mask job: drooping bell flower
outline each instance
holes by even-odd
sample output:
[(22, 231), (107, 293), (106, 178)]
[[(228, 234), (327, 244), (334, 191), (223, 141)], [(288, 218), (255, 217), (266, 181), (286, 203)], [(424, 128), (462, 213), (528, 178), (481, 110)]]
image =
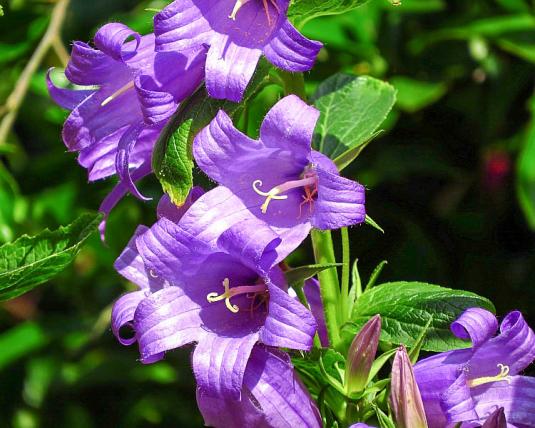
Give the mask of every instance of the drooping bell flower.
[(295, 373), (288, 355), (282, 352), (256, 345), (253, 349), (244, 372), (241, 396), (239, 400), (229, 398), (215, 397), (205, 393), (201, 387), (197, 388), (197, 402), (204, 419), (206, 426), (221, 428), (232, 428), (255, 427), (259, 428), (278, 427), (291, 427), (318, 428), (322, 426), (319, 412), (315, 404)]
[(415, 366), (415, 374), (424, 402), (430, 428), (452, 427), (462, 422), (462, 428), (482, 425), (499, 407), (503, 407), (508, 427), (535, 427), (535, 378), (518, 375), (535, 359), (535, 335), (518, 310), (511, 312), (502, 321), (498, 335), (494, 336), (498, 327), (498, 321), (492, 313), (480, 308), (469, 308), (451, 326), (452, 332), (459, 338), (472, 340), (472, 348), (451, 351), (435, 355), (419, 362)]
[[(284, 276), (274, 262), (277, 254), (274, 250), (280, 242), (280, 238), (262, 222), (252, 219), (230, 228), (218, 238), (218, 250), (181, 228), (181, 224), (162, 217), (149, 229), (141, 231), (119, 258), (116, 265), (119, 271), (140, 286), (140, 291), (127, 294), (116, 302), (112, 318), (113, 330), (123, 344), (139, 343), (142, 362), (149, 363), (161, 359), (166, 351), (192, 343), (197, 343), (192, 359), (195, 376), (203, 393), (212, 396), (224, 396), (235, 400), (240, 398), (244, 372), (252, 347), (259, 342), (274, 347), (307, 350), (311, 348), (316, 327), (313, 316), (303, 305), (287, 294)], [(136, 334), (133, 338), (121, 337), (121, 326), (130, 325)]]
[(121, 181), (102, 204), (101, 211), (108, 213), (121, 197), (129, 191), (138, 197), (143, 198), (133, 183), (151, 173), (151, 155), (153, 146), (168, 117), (175, 111), (178, 103), (191, 94), (202, 81), (205, 51), (201, 49), (162, 54), (155, 54), (154, 34), (141, 36), (121, 23), (109, 23), (98, 29), (94, 39), (95, 48), (83, 42), (74, 42), (70, 61), (64, 73), (71, 83), (92, 89), (69, 90), (57, 87), (52, 82), (49, 71), (47, 82), (50, 95), (61, 107), (72, 110), (64, 125), (62, 139), (69, 150), (79, 152), (78, 162), (88, 170), (90, 182), (117, 174)]
[(428, 426), (421, 395), (415, 378), (412, 365), (410, 359), (404, 346), (400, 346), (397, 351), (394, 360), (392, 368), (391, 382), (390, 403), (396, 424), (397, 428), (427, 428)]
[(375, 315), (365, 324), (353, 340), (348, 352), (346, 376), (345, 383), (346, 389), (350, 394), (364, 390), (368, 383), (368, 379), (372, 365), (374, 361), (378, 346), (381, 330), (381, 319), (379, 315)]
[(239, 102), (255, 70), (259, 59), (262, 54), (275, 66), (291, 72), (303, 72), (311, 69), (322, 44), (305, 38), (291, 25), (286, 16), (289, 0), (176, 0), (155, 16), (154, 23), (157, 51), (179, 51), (194, 47), (209, 46), (206, 62), (206, 84), (208, 93), (211, 97)]
[(228, 212), (224, 217), (233, 219), (232, 212), (240, 212), (244, 207), (261, 220), (269, 224), (282, 238), (281, 248), (294, 250), (309, 233), (311, 227), (322, 229), (333, 229), (362, 223), (365, 219), (365, 188), (356, 182), (340, 176), (336, 166), (329, 158), (311, 148), (312, 135), (320, 112), (308, 105), (295, 95), (290, 95), (279, 101), (267, 114), (260, 128), (260, 138), (255, 141), (234, 128), (231, 120), (224, 111), (220, 111), (211, 123), (197, 134), (193, 146), (193, 153), (199, 167), (211, 178), (228, 189), (241, 200), (241, 204)]

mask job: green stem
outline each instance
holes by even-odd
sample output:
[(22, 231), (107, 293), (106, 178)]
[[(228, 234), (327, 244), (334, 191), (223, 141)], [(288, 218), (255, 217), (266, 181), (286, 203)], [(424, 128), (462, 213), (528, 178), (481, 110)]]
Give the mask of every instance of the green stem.
[(349, 315), (349, 303), (348, 299), (349, 295), (349, 287), (350, 265), (350, 257), (349, 238), (348, 231), (347, 227), (341, 227), (342, 249), (342, 271), (341, 292), (340, 309), (341, 307), (342, 324), (346, 321)]
[[(338, 305), (340, 294), (338, 276), (336, 268), (330, 268), (320, 272), (318, 275), (322, 300), (324, 308), (325, 319), (329, 340), (332, 346), (336, 348), (340, 341), (339, 328), (339, 310)], [(317, 264), (335, 263), (336, 261), (334, 253), (331, 232), (327, 231), (312, 230), (311, 234), (312, 242), (315, 258)]]
[(281, 70), (280, 69), (279, 74), (283, 82), (284, 90), (285, 94), (294, 94), (298, 96), (305, 101), (308, 99), (306, 95), (304, 77), (302, 73), (292, 73)]

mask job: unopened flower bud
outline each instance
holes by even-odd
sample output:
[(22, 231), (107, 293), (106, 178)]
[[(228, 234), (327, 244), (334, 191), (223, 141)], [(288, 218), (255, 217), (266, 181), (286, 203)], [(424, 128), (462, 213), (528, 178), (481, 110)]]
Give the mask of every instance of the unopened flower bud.
[(365, 324), (361, 330), (355, 337), (348, 351), (347, 363), (348, 365), (346, 373), (346, 390), (349, 394), (362, 391), (366, 387), (371, 367), (374, 361), (378, 345), (381, 329), (381, 319), (379, 315), (375, 315)]
[(400, 428), (427, 428), (428, 426), (422, 400), (418, 386), (415, 379), (410, 359), (404, 346), (400, 346), (397, 351), (394, 360), (392, 369), (390, 402), (396, 423), (396, 426)]

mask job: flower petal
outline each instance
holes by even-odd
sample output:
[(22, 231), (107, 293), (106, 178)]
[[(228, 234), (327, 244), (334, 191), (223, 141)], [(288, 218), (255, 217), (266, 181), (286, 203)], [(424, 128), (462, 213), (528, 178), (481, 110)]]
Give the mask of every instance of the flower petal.
[(319, 412), (304, 386), (297, 377), (287, 355), (276, 351), (270, 351), (257, 345), (252, 351), (251, 356), (244, 379), (244, 384), (250, 391), (264, 412), (268, 426), (273, 427), (291, 427), (318, 428), (322, 426)]
[(146, 265), (155, 271), (157, 275), (161, 276), (173, 284), (180, 285), (184, 280), (184, 275), (190, 273), (194, 273), (208, 256), (214, 251), (204, 242), (188, 232), (178, 225), (169, 220), (164, 217), (159, 219), (149, 230), (137, 239), (137, 247)]
[(258, 333), (252, 333), (242, 337), (226, 337), (213, 334), (207, 334), (200, 340), (194, 351), (192, 359), (193, 363), (193, 369), (198, 386), (203, 393), (215, 397), (228, 397), (234, 400), (240, 400), (244, 373), (250, 353), (258, 338)]
[(454, 335), (462, 339), (471, 339), (473, 348), (477, 348), (488, 340), (492, 338), (498, 328), (498, 322), (494, 314), (482, 308), (470, 308), (463, 312), (457, 320), (452, 323), (450, 328)]
[(113, 333), (121, 344), (127, 346), (131, 345), (137, 341), (136, 335), (130, 338), (121, 337), (121, 330), (124, 326), (131, 325), (134, 318), (134, 314), (140, 302), (147, 297), (146, 296), (145, 291), (137, 291), (124, 294), (114, 303), (111, 316), (111, 327)]
[(365, 190), (363, 186), (356, 182), (332, 173), (326, 171), (317, 167), (318, 183), (318, 195), (317, 199), (314, 203), (314, 211), (312, 219), (313, 226), (319, 229), (336, 229), (342, 227), (354, 225), (364, 222), (366, 216), (365, 205)]
[(179, 103), (192, 94), (202, 81), (204, 77), (205, 48), (201, 48), (179, 53), (173, 52), (157, 54), (154, 60), (153, 68), (149, 74), (139, 75), (136, 79), (135, 84), (139, 99), (146, 123), (151, 124), (161, 123), (170, 117), (175, 111)]
[(140, 350), (141, 359), (143, 363), (153, 362), (153, 358), (167, 351), (201, 339), (205, 333), (202, 327), (203, 322), (200, 315), (201, 307), (178, 287), (170, 286), (153, 293), (138, 304), (134, 317), (134, 327)]
[[(97, 32), (94, 38), (94, 43), (98, 49), (115, 60), (123, 62), (133, 57), (136, 53), (141, 41), (141, 36), (124, 24), (118, 23), (108, 23), (100, 28)], [(133, 38), (135, 43), (134, 45), (126, 43), (129, 38)]]
[(126, 187), (130, 193), (139, 199), (145, 201), (152, 200), (146, 197), (141, 194), (135, 185), (132, 177), (130, 171), (131, 166), (130, 161), (130, 154), (133, 150), (139, 137), (144, 128), (142, 124), (138, 124), (133, 126), (132, 126), (124, 133), (119, 142), (117, 149), (116, 159), (115, 161), (117, 173), (121, 181)]
[(508, 427), (535, 427), (535, 378), (524, 376), (513, 376), (509, 383), (505, 381), (488, 384), (477, 387), (472, 390), (473, 397), (476, 404), (475, 409), (481, 423), (491, 415), (497, 408), (502, 407), (504, 411), (507, 421)]
[[(216, 9), (221, 7), (221, 2), (214, 3), (207, 0), (176, 0), (171, 3), (154, 17), (154, 29), (156, 36), (156, 51), (179, 51), (199, 46), (209, 41), (211, 28), (206, 18), (206, 13), (212, 8)], [(215, 12), (219, 13), (221, 11), (217, 10)]]
[[(192, 235), (204, 241), (213, 248), (217, 248), (217, 241), (224, 232), (234, 225), (248, 220), (254, 217), (247, 206), (230, 189), (220, 186), (208, 192), (197, 200), (184, 215), (180, 222), (181, 227)], [(276, 263), (281, 261), (305, 239), (310, 229), (309, 223), (303, 223), (303, 225), (292, 228), (283, 228), (271, 227), (283, 241), (276, 249), (277, 255)]]
[(496, 376), (501, 371), (496, 365), (501, 364), (509, 367), (509, 374), (513, 375), (518, 373), (527, 367), (535, 358), (535, 334), (527, 324), (521, 313), (517, 311), (513, 311), (506, 316), (501, 323), (499, 335), (489, 340), (474, 351), (470, 364), (468, 377), (471, 379), (488, 376)]
[(318, 328), (318, 334), (322, 347), (329, 347), (329, 342), (325, 320), (323, 303), (321, 297), (319, 280), (312, 278), (305, 282), (303, 289), (304, 292), (311, 311), (316, 321)]
[(212, 179), (223, 185), (232, 184), (235, 180), (234, 174), (244, 173), (253, 167), (265, 153), (263, 145), (259, 142), (248, 137), (235, 128), (230, 117), (221, 109), (209, 125), (201, 130), (194, 139), (193, 148), (193, 153), (198, 166)]
[(129, 126), (133, 123), (142, 123), (142, 115), (136, 95), (134, 91), (127, 91), (110, 102), (104, 103), (114, 92), (118, 90), (123, 82), (119, 82), (116, 86), (103, 88), (89, 96), (73, 110), (65, 122), (62, 134), (64, 143), (70, 151), (81, 150), (93, 144), (97, 144), (102, 139), (121, 129)]
[(260, 138), (266, 147), (272, 148), (283, 149), (291, 151), (296, 163), (306, 166), (311, 149), (312, 138), (315, 126), (319, 116), (319, 111), (315, 108), (307, 104), (298, 97), (294, 95), (290, 95), (285, 97), (275, 104), (269, 111), (265, 117), (260, 130)]
[(199, 388), (197, 388), (197, 401), (199, 409), (204, 419), (205, 426), (227, 428), (241, 428), (245, 427), (266, 428), (271, 428), (265, 420), (265, 416), (260, 407), (253, 403), (256, 401), (248, 389), (244, 388), (242, 391), (242, 397), (240, 401), (236, 400), (221, 398), (215, 398), (205, 393)]
[(141, 289), (145, 289), (149, 287), (149, 281), (145, 266), (136, 246), (136, 239), (148, 230), (147, 226), (139, 225), (127, 245), (115, 262), (114, 265), (115, 270), (128, 280), (139, 286)]
[(441, 407), (448, 423), (469, 421), (478, 419), (477, 413), (475, 409), (475, 402), (471, 394), (470, 388), (467, 384), (468, 379), (465, 373), (461, 372), (459, 376), (455, 382), (447, 388), (447, 390), (442, 394)]
[(235, 43), (229, 38), (225, 36), (221, 36), (216, 38), (212, 39), (206, 61), (206, 86), (208, 94), (213, 98), (220, 99), (226, 99), (236, 102), (240, 102), (247, 86), (253, 75), (262, 52), (260, 49), (254, 49), (241, 46)]
[(178, 223), (184, 214), (191, 206), (194, 202), (202, 196), (205, 192), (203, 188), (199, 186), (194, 186), (190, 191), (183, 205), (179, 206), (175, 205), (171, 200), (168, 194), (164, 194), (161, 198), (158, 204), (157, 209), (157, 213), (158, 219), (164, 217), (168, 219), (173, 222)]
[(419, 361), (414, 367), (414, 373), (425, 407), (426, 417), (430, 428), (443, 428), (446, 424), (446, 420), (440, 404), (443, 392), (456, 381), (463, 368), (467, 366), (472, 354), (471, 349), (452, 351), (438, 354)]
[(296, 30), (294, 26), (286, 19), (278, 31), (264, 49), (264, 54), (271, 63), (282, 69), (293, 72), (300, 72), (307, 71), (311, 69), (322, 46), (322, 43), (310, 40), (306, 38)]
[(76, 41), (72, 44), (71, 57), (69, 62), (65, 70), (65, 74), (68, 80), (74, 84), (86, 86), (89, 85), (101, 85), (115, 81), (127, 81), (130, 75), (128, 68), (123, 64), (119, 63), (103, 52), (90, 46), (87, 43)]
[(76, 90), (66, 89), (55, 86), (51, 79), (50, 75), (54, 69), (50, 68), (46, 75), (46, 81), (49, 94), (56, 104), (63, 108), (70, 110), (74, 109), (75, 107), (96, 91), (94, 90)]
[(254, 217), (252, 217), (231, 226), (222, 234), (218, 240), (218, 246), (236, 259), (241, 261), (245, 265), (254, 270), (260, 268), (262, 272), (268, 272), (275, 264), (277, 257), (276, 249), (281, 242), (281, 238), (266, 224)]
[(507, 423), (503, 407), (500, 407), (489, 416), (481, 428), (507, 428)]
[(317, 326), (314, 318), (310, 311), (306, 308), (298, 301), (290, 296), (278, 287), (268, 282), (268, 288), (270, 293), (268, 314), (260, 333), (260, 338), (261, 342), (269, 346), (290, 348), (291, 349), (308, 350), (312, 347), (313, 339)]

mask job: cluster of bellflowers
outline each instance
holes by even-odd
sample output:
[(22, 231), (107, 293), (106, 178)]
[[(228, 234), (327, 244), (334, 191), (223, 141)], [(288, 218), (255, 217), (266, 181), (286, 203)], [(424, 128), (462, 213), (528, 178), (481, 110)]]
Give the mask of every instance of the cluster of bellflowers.
[[(332, 230), (365, 222), (365, 189), (361, 184), (341, 176), (333, 161), (310, 147), (319, 111), (291, 93), (277, 102), (264, 117), (257, 141), (240, 132), (222, 109), (195, 138), (192, 146), (195, 163), (217, 186), (209, 191), (193, 186), (185, 203), (178, 207), (164, 194), (157, 207), (157, 221), (150, 227), (140, 225), (115, 264), (116, 271), (139, 287), (116, 300), (112, 314), (112, 331), (122, 345), (138, 344), (141, 363), (151, 364), (163, 359), (168, 351), (187, 346), (191, 350), (198, 405), (207, 427), (321, 427), (323, 422), (317, 405), (294, 370), (289, 353), (311, 351), (316, 333), (321, 346), (329, 347), (319, 282), (312, 278), (305, 284), (306, 306), (290, 293), (281, 262), (302, 243), (312, 229)], [(92, 44), (75, 41), (65, 75), (75, 89), (65, 89), (54, 84), (51, 72), (47, 77), (50, 95), (59, 105), (71, 111), (63, 127), (63, 140), (68, 149), (79, 153), (78, 162), (87, 169), (90, 182), (116, 175), (118, 182), (99, 208), (106, 216), (127, 192), (145, 201), (135, 182), (152, 173), (151, 154), (161, 131), (180, 104), (204, 84), (210, 97), (240, 102), (262, 55), (278, 69), (297, 73), (311, 69), (322, 44), (303, 37), (287, 19), (288, 0), (175, 0), (154, 17), (154, 34), (140, 35), (121, 23), (108, 23), (97, 31)], [(492, 313), (476, 308), (465, 311), (451, 327), (455, 336), (472, 341), (472, 347), (433, 356), (414, 364), (403, 345), (396, 350), (390, 377), (389, 408), (398, 428), (444, 427), (535, 427), (535, 379), (518, 375), (535, 359), (535, 336), (518, 311), (505, 316), (496, 337), (498, 322)], [(364, 326), (349, 348), (344, 382), (339, 386), (351, 396), (363, 394), (372, 375), (381, 329), (381, 317), (375, 316)], [(370, 414), (359, 412), (360, 420), (348, 421), (348, 426), (365, 427)], [(125, 335), (126, 326), (135, 334)]]

